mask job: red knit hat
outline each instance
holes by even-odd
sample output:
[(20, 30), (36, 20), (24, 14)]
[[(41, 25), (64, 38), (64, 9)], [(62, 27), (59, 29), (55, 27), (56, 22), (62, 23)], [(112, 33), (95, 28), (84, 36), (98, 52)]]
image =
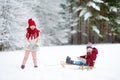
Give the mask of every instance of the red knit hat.
[(31, 26), (36, 26), (36, 24), (34, 20), (33, 21), (31, 17), (29, 20), (28, 18), (28, 24), (29, 28)]

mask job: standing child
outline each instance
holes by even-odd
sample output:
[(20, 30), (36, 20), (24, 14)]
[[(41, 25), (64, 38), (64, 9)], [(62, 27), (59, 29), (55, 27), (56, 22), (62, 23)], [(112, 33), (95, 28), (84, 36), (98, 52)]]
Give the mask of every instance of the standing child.
[(26, 42), (25, 49), (25, 53), (21, 67), (23, 70), (25, 67), (25, 65), (28, 59), (30, 52), (31, 52), (34, 65), (35, 68), (39, 67), (37, 65), (36, 53), (38, 48), (38, 40), (40, 35), (40, 31), (36, 28), (36, 24), (34, 20), (33, 21), (31, 17), (28, 21), (28, 26), (26, 34)]

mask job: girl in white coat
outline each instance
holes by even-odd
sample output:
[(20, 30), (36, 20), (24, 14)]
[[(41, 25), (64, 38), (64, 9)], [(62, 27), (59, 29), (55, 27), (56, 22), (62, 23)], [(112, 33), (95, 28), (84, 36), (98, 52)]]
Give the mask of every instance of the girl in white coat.
[(34, 66), (35, 68), (38, 67), (37, 64), (36, 54), (38, 47), (38, 41), (40, 34), (40, 29), (39, 31), (36, 27), (36, 26), (34, 19), (33, 21), (31, 17), (28, 21), (28, 26), (26, 34), (26, 42), (25, 49), (26, 47), (25, 52), (25, 53), (22, 63), (21, 68), (24, 69), (25, 67), (25, 65), (28, 59), (30, 52), (31, 52), (33, 60)]

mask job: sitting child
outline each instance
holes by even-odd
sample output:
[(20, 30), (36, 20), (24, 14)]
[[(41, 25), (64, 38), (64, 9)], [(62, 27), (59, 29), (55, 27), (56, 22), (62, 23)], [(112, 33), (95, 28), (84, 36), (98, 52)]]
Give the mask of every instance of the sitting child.
[(71, 64), (82, 66), (82, 65), (86, 66), (90, 66), (93, 67), (98, 53), (98, 50), (94, 47), (92, 47), (92, 43), (90, 42), (88, 42), (87, 47), (86, 46), (87, 51), (86, 55), (80, 56), (79, 58), (81, 59), (78, 61), (71, 60), (71, 59), (68, 55), (66, 59), (66, 63)]

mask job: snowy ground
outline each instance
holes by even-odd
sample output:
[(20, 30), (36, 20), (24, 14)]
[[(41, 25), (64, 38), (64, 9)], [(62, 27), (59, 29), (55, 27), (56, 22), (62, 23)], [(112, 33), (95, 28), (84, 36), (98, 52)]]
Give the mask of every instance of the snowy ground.
[(35, 69), (33, 66), (31, 55), (30, 56), (26, 65), (26, 67), (23, 71), (20, 67), (24, 55), (24, 51), (16, 51), (4, 52), (0, 52), (0, 80), (120, 80), (119, 73), (120, 75), (120, 60), (119, 56), (120, 56), (119, 50), (120, 48), (120, 44), (96, 44), (95, 47), (98, 48), (99, 52), (96, 62), (95, 67), (93, 70), (77, 70), (77, 65), (76, 67), (72, 67), (68, 66), (66, 68), (62, 68), (60, 65), (60, 61), (66, 60), (65, 59), (67, 55), (68, 55), (72, 57), (73, 59), (77, 59), (75, 58), (80, 55), (85, 54), (85, 45), (75, 46), (62, 46), (44, 47), (40, 47), (40, 49), (38, 53), (38, 65), (39, 67)]

